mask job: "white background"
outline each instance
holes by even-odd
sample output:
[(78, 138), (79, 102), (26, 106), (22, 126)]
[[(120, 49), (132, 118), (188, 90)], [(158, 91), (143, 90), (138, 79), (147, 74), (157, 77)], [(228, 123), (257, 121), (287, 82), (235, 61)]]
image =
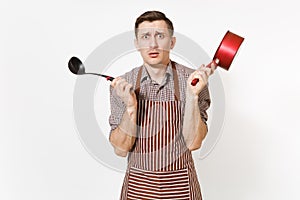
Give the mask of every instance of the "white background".
[(67, 69), (67, 62), (71, 56), (76, 55), (84, 60), (96, 47), (113, 36), (132, 29), (136, 18), (146, 10), (161, 10), (173, 21), (176, 31), (186, 35), (205, 49), (208, 54), (212, 56), (224, 33), (229, 30), (246, 38), (230, 72), (219, 70), (226, 93), (226, 117), (221, 138), (212, 153), (203, 160), (196, 159), (197, 169), (202, 189), (204, 200), (230, 199), (234, 200), (267, 199), (300, 199), (299, 189), (300, 181), (300, 153), (299, 118), (300, 108), (299, 49), (300, 43), (299, 8), (297, 0), (240, 1), (236, 0), (164, 1), (129, 0), (125, 1), (75, 0), (54, 1), (20, 0), (2, 0), (0, 4), (0, 64), (1, 68), (0, 79), (0, 200), (64, 200), (68, 199), (77, 200), (118, 199), (123, 178), (123, 174), (105, 167), (95, 160), (83, 147), (77, 134), (73, 117), (73, 91), (76, 79)]

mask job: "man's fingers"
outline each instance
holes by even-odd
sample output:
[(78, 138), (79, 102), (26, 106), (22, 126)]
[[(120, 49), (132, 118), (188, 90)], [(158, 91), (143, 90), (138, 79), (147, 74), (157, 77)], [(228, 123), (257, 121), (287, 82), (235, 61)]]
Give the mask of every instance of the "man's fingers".
[(116, 77), (118, 78), (115, 78), (111, 84), (113, 88), (120, 90), (124, 90), (125, 89), (124, 87), (126, 84), (127, 83), (126, 80), (120, 77)]
[(202, 69), (205, 68), (205, 65), (203, 64), (201, 64), (200, 67), (197, 68), (197, 72), (198, 71)]
[(202, 71), (206, 73), (208, 77), (209, 76), (213, 74), (215, 70), (218, 65), (219, 61), (219, 59), (216, 59), (214, 60), (207, 66), (206, 67), (203, 63), (197, 70), (198, 71)]
[(123, 96), (129, 93), (134, 92), (132, 84), (128, 83), (124, 78), (118, 77), (114, 79), (111, 84), (112, 86), (115, 90), (118, 95), (119, 96)]
[(213, 65), (211, 68), (208, 68), (204, 69), (206, 74), (208, 75), (206, 76), (210, 76), (212, 73), (213, 75), (214, 69)]
[(119, 80), (123, 79), (121, 77), (117, 77), (115, 78), (114, 79), (111, 83), (111, 85), (113, 88), (116, 87), (117, 83), (118, 85)]
[(122, 79), (118, 81), (117, 86), (121, 91), (124, 91), (126, 87), (126, 86), (128, 83), (123, 79)]
[(130, 84), (126, 84), (125, 87), (124, 91), (127, 93), (131, 93), (133, 90), (133, 86)]
[(219, 59), (217, 58), (214, 60), (213, 61), (211, 65), (211, 69), (213, 70), (214, 73), (214, 71), (217, 67), (219, 63)]

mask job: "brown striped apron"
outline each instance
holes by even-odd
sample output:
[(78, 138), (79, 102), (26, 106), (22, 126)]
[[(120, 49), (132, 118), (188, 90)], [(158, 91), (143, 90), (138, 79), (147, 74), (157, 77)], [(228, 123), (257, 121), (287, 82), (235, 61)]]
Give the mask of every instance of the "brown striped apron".
[(151, 200), (155, 199), (190, 200), (202, 200), (199, 184), (192, 157), (190, 150), (186, 146), (182, 134), (183, 108), (183, 104), (180, 100), (180, 96), (178, 78), (175, 65), (172, 61), (172, 66), (175, 91), (175, 101), (155, 101), (139, 99), (140, 82), (142, 71), (142, 66), (139, 70), (136, 85), (136, 95), (138, 99), (137, 136), (135, 144), (128, 156), (128, 165), (124, 180), (120, 200)]

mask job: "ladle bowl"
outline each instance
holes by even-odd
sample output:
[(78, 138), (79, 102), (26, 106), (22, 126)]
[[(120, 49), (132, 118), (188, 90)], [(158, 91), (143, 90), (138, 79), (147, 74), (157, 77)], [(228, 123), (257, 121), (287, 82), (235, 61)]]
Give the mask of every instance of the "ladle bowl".
[(85, 72), (85, 68), (83, 64), (80, 59), (76, 57), (72, 57), (69, 61), (68, 63), (68, 67), (70, 71), (74, 74), (79, 75), (83, 75), (88, 74), (100, 76), (105, 78), (110, 81), (114, 80), (114, 78), (110, 76), (102, 74), (94, 73), (87, 73)]

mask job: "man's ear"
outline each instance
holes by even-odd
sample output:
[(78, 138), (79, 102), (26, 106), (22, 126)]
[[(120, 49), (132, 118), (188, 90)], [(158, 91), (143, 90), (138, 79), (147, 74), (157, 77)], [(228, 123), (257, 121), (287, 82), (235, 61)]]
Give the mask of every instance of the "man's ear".
[(171, 40), (171, 44), (170, 49), (173, 49), (176, 43), (176, 37), (172, 37)]

